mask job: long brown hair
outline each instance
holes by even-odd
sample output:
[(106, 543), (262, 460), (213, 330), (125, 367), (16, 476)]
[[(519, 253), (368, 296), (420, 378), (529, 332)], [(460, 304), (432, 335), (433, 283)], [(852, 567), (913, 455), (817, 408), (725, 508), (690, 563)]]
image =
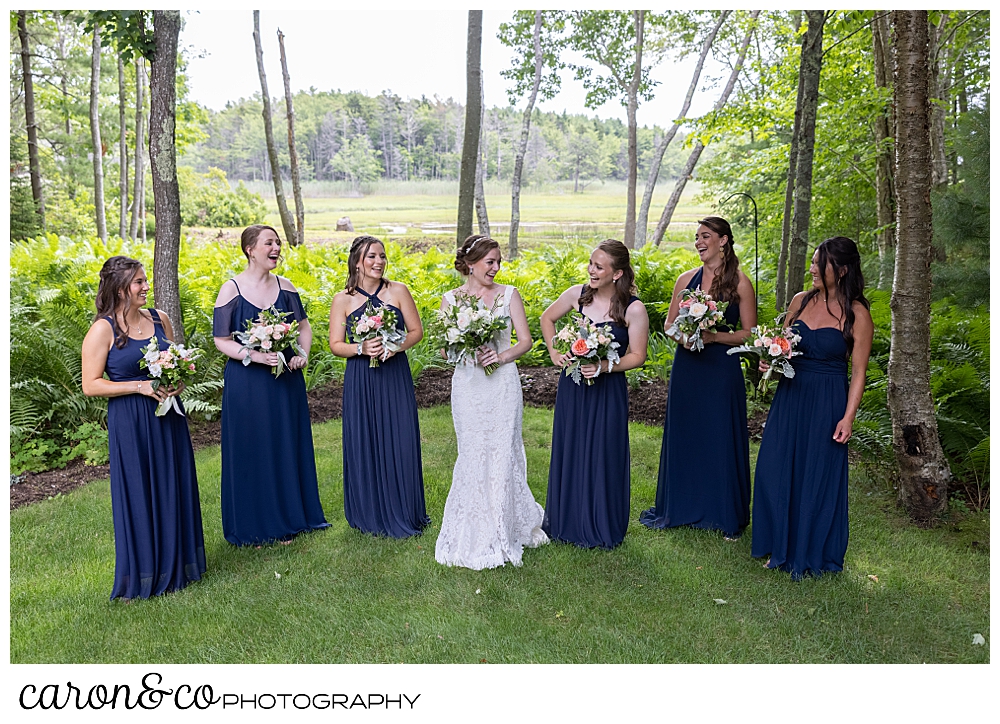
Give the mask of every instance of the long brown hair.
[(704, 225), (716, 233), (721, 237), (726, 236), (728, 240), (722, 248), (723, 263), (720, 272), (715, 274), (711, 287), (708, 291), (712, 298), (718, 301), (725, 301), (735, 305), (739, 304), (739, 295), (738, 291), (739, 279), (739, 267), (740, 263), (733, 245), (734, 240), (732, 230), (728, 221), (721, 217), (709, 216), (698, 221), (698, 225)]
[(468, 276), (471, 272), (469, 265), (483, 259), (491, 250), (500, 248), (499, 243), (486, 235), (476, 234), (468, 236), (457, 251), (454, 266), (464, 276)]
[[(355, 238), (351, 245), (348, 257), (348, 276), (345, 289), (348, 294), (353, 296), (356, 292), (360, 282), (359, 263), (367, 253), (371, 245), (376, 244), (382, 245), (385, 249), (383, 242), (374, 236), (366, 235), (362, 235)], [(386, 279), (383, 272), (383, 281), (386, 287), (390, 285), (390, 281)]]
[[(829, 262), (835, 276), (840, 308), (840, 317), (844, 322), (842, 333), (846, 344), (848, 357), (853, 351), (854, 342), (853, 331), (855, 316), (853, 308), (853, 301), (860, 301), (866, 309), (870, 309), (870, 303), (863, 294), (865, 283), (861, 266), (861, 259), (856, 243), (850, 238), (839, 236), (828, 238), (817, 247), (817, 266), (820, 271), (820, 278), (824, 295), (828, 300), (829, 295), (825, 277), (825, 270)], [(815, 287), (806, 294), (789, 324), (793, 323), (811, 301), (821, 291), (819, 287)], [(829, 314), (833, 315), (826, 300), (825, 305)]]
[[(607, 239), (599, 244), (596, 248), (607, 254), (611, 260), (613, 270), (624, 272), (614, 283), (614, 291), (609, 308), (609, 315), (614, 322), (622, 327), (626, 326), (625, 314), (631, 298), (636, 292), (634, 281), (634, 272), (630, 263), (630, 256), (628, 248), (620, 241), (612, 239)], [(580, 306), (586, 306), (593, 302), (596, 290), (585, 283), (580, 299)]]
[[(136, 274), (143, 267), (140, 261), (119, 255), (110, 258), (102, 265), (98, 290), (95, 301), (96, 311), (95, 321), (103, 317), (110, 317), (115, 335), (114, 347), (122, 348), (127, 344), (129, 328), (127, 318), (131, 305), (129, 287)], [(117, 320), (119, 311), (126, 327), (122, 328)]]

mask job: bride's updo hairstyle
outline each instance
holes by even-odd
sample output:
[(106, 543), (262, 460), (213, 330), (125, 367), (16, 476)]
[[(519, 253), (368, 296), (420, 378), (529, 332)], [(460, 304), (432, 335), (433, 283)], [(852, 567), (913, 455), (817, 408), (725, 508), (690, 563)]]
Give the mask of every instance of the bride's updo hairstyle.
[[(345, 287), (347, 294), (354, 295), (363, 275), (363, 269), (360, 263), (374, 243), (384, 247), (383, 242), (374, 236), (362, 235), (355, 238), (351, 245), (348, 258), (348, 278)], [(383, 282), (388, 288), (390, 281), (383, 275)]]
[(492, 250), (500, 248), (499, 243), (486, 235), (475, 234), (469, 236), (457, 251), (454, 266), (464, 276), (468, 276), (470, 272), (469, 264), (475, 263), (482, 259)]
[[(628, 248), (620, 241), (608, 238), (596, 247), (610, 257), (613, 271), (623, 271), (621, 276), (614, 282), (614, 291), (609, 309), (609, 315), (614, 322), (621, 326), (626, 326), (625, 313), (632, 295), (636, 294), (636, 288), (634, 282), (634, 272), (630, 263), (630, 254)], [(586, 283), (580, 298), (581, 306), (588, 306), (593, 300), (596, 290)]]

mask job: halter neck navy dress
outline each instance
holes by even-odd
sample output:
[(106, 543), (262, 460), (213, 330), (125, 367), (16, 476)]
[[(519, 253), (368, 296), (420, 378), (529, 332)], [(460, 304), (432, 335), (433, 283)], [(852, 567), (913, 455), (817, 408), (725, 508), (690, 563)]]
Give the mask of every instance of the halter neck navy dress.
[[(108, 398), (108, 419), (111, 497), (115, 537), (115, 575), (111, 598), (145, 598), (183, 588), (190, 582), (199, 580), (206, 569), (201, 513), (194, 458), (186, 418), (172, 411), (161, 417), (154, 415), (158, 403), (153, 398), (137, 393)], [(141, 381), (149, 379), (147, 372), (138, 365), (148, 341), (129, 338), (124, 348), (110, 347), (105, 369), (110, 381)], [(159, 349), (170, 346), (156, 310), (150, 308)], [(112, 319), (103, 318), (114, 328)]]
[(846, 341), (838, 328), (810, 329), (801, 319), (792, 324), (801, 337), (798, 348), (803, 354), (792, 359), (795, 377), (780, 379), (764, 429), (755, 469), (752, 530), (752, 557), (770, 556), (769, 567), (790, 572), (796, 581), (804, 576), (842, 570), (848, 541), (848, 446), (832, 440), (837, 424), (845, 415), (848, 389)]
[[(344, 384), (342, 422), (344, 497), (345, 516), (350, 526), (366, 533), (401, 538), (420, 534), (431, 519), (426, 515), (418, 417), (413, 382), (406, 354), (400, 351), (374, 368), (370, 367), (370, 358), (362, 355), (347, 358)], [(349, 330), (370, 303), (374, 308), (387, 307), (395, 312), (397, 330), (406, 331), (401, 310), (377, 297), (383, 286), (381, 282), (374, 295), (370, 295), (358, 287), (357, 292), (367, 299), (347, 319), (349, 341), (354, 342)]]
[[(741, 534), (750, 521), (751, 484), (745, 384), (739, 357), (727, 355), (728, 344), (707, 344), (700, 353), (677, 346), (668, 386), (668, 394), (655, 505), (640, 515), (640, 522), (649, 528), (658, 529), (682, 526), (719, 530), (733, 539)], [(731, 302), (724, 313), (725, 323), (732, 331), (740, 321), (739, 305)], [(699, 267), (687, 286), (688, 290), (700, 286), (704, 269)]]
[[(584, 548), (614, 548), (623, 541), (628, 525), (630, 505), (630, 457), (628, 431), (628, 388), (624, 371), (599, 374), (593, 385), (577, 384), (564, 374), (560, 375), (555, 405), (547, 495), (542, 530), (552, 539), (571, 543)], [(601, 322), (610, 324), (621, 357), (628, 351), (628, 329), (611, 321)], [(639, 299), (632, 296), (629, 305)]]
[[(279, 540), (286, 540), (303, 531), (328, 527), (320, 502), (304, 377), (301, 370), (285, 371), (276, 379), (268, 365), (254, 363), (244, 366), (241, 361), (230, 358), (225, 366), (222, 411), (222, 464), (221, 497), (223, 530), (226, 540), (235, 545), (258, 545)], [(226, 337), (245, 329), (246, 320), (255, 319), (262, 310), (249, 302), (240, 293), (237, 285), (237, 296), (227, 304), (214, 310), (213, 337)], [(279, 287), (279, 292), (273, 306), (279, 311), (290, 312), (297, 322), (307, 318), (297, 293)]]

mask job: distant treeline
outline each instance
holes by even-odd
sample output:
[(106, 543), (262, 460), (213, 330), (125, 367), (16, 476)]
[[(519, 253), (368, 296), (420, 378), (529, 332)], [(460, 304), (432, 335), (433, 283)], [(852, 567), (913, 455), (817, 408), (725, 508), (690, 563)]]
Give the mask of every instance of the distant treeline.
[[(357, 184), (376, 180), (457, 179), (459, 174), (465, 108), (453, 99), (430, 98), (404, 99), (387, 91), (373, 98), (360, 92), (320, 91), (310, 89), (294, 96), (296, 135), (303, 180), (345, 180)], [(627, 130), (623, 121), (535, 110), (533, 117), (525, 163), (525, 182), (534, 183), (572, 180), (578, 189), (607, 179), (624, 180), (627, 174)], [(190, 147), (181, 162), (204, 172), (210, 167), (221, 168), (231, 180), (271, 180), (264, 135), (260, 96), (229, 103), (223, 111), (211, 112), (203, 129), (208, 138)], [(494, 107), (485, 111), (481, 152), (486, 180), (510, 180), (514, 164), (514, 147), (520, 134), (522, 110)], [(645, 177), (648, 159), (663, 129), (653, 126), (638, 129), (639, 177)], [(680, 172), (688, 151), (683, 147), (682, 134), (668, 149), (660, 179), (671, 178)], [(276, 129), (285, 125), (284, 99), (271, 101)], [(283, 174), (288, 171), (288, 151), (286, 143), (279, 145)]]

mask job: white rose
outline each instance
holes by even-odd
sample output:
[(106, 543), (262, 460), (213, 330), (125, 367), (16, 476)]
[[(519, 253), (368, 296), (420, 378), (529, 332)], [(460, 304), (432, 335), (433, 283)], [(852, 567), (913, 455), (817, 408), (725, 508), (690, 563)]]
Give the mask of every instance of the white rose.
[(754, 346), (757, 347), (762, 347), (763, 345), (763, 341), (759, 338), (754, 340)]
[(145, 353), (144, 358), (147, 362), (147, 363), (151, 363), (156, 361), (159, 357), (159, 350), (150, 350), (149, 352)]
[(700, 319), (709, 309), (707, 305), (699, 302), (695, 302), (690, 305), (689, 310), (690, 315), (696, 319)]
[(453, 344), (459, 341), (461, 334), (458, 329), (453, 328), (449, 328), (446, 334), (446, 338), (448, 342)]
[(459, 330), (464, 330), (468, 328), (472, 320), (472, 314), (466, 310), (463, 310), (458, 313), (457, 318), (457, 322)]
[(162, 371), (161, 365), (157, 363), (153, 363), (149, 365), (148, 370), (149, 374), (153, 377), (158, 377), (161, 375)]
[(776, 344), (771, 344), (768, 349), (769, 354), (775, 357), (779, 357), (782, 353), (782, 349), (780, 345)]
[(366, 332), (370, 330), (370, 323), (367, 318), (363, 318), (358, 323), (356, 328), (358, 332), (362, 333)]
[(267, 350), (271, 349), (272, 345), (272, 342), (268, 339), (266, 339), (262, 341), (260, 346), (262, 350)]

